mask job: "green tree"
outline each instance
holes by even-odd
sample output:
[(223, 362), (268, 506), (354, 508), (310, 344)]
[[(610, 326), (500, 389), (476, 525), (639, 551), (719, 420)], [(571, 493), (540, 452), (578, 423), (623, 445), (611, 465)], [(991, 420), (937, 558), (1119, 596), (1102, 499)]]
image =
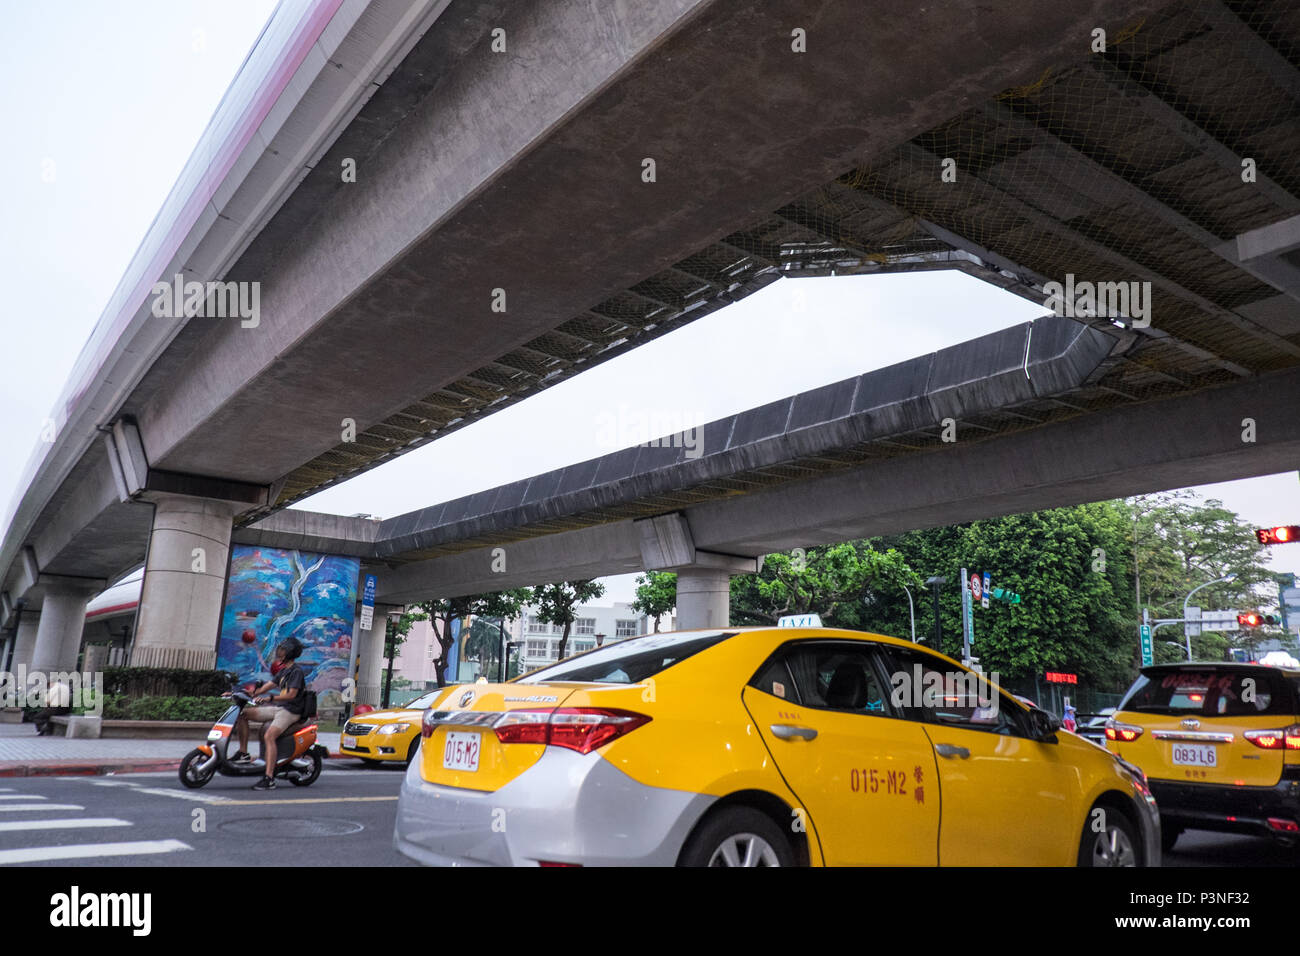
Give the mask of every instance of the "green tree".
[(818, 613), (826, 626), (858, 628), (863, 620), (863, 605), (878, 605), (891, 593), (903, 594), (902, 585), (919, 586), (921, 580), (896, 550), (877, 551), (868, 543), (860, 541), (766, 555), (761, 573), (733, 577), (731, 584), (731, 622), (737, 624), (772, 624), (785, 614)]
[[(1119, 690), (1131, 678), (1136, 640), (1126, 548), (1124, 513), (1113, 503), (1102, 502), (898, 535), (872, 541), (876, 547), (896, 547), (909, 565), (925, 575), (943, 575), (949, 580), (941, 593), (941, 618), (945, 650), (958, 657), (961, 646), (961, 567), (972, 573), (989, 572), (993, 586), (1008, 588), (1023, 596), (1019, 606), (996, 602), (974, 611), (975, 640), (971, 650), (986, 671), (996, 671), (1007, 685), (1031, 686), (1034, 676), (1044, 670), (1073, 670), (1093, 686)], [(896, 622), (898, 600), (881, 615)], [(933, 629), (918, 625), (918, 635)]]
[(566, 655), (567, 643), (572, 625), (576, 617), (576, 607), (605, 595), (605, 585), (593, 580), (585, 579), (544, 585), (534, 589), (532, 602), (537, 608), (537, 615), (540, 620), (563, 628), (558, 650), (558, 658), (563, 659)]
[[(1271, 607), (1276, 604), (1276, 580), (1265, 563), (1266, 549), (1256, 539), (1253, 526), (1215, 499), (1203, 500), (1186, 490), (1132, 498), (1124, 501), (1131, 522), (1138, 584), (1134, 591), (1139, 607), (1149, 608), (1155, 618), (1182, 618), (1186, 596), (1200, 585), (1231, 575), (1235, 580), (1213, 584), (1197, 592), (1192, 601), (1199, 607), (1211, 609)], [(1229, 660), (1233, 643), (1253, 651), (1255, 643), (1269, 635), (1247, 629), (1234, 638), (1229, 634), (1205, 631), (1191, 640), (1193, 658), (1200, 660)], [(1156, 648), (1156, 662), (1186, 660), (1181, 626), (1165, 627)]]
[(649, 571), (637, 578), (637, 585), (635, 598), (631, 604), (632, 609), (655, 620), (654, 630), (657, 634), (660, 630), (659, 618), (676, 607), (676, 590), (677, 574), (670, 572)]
[(442, 626), (436, 628), (441, 650), (438, 660), (434, 663), (438, 686), (445, 686), (447, 662), (455, 642), (452, 636), (452, 622), (458, 619), (463, 621), (474, 615), (506, 618), (517, 617), (523, 605), (531, 599), (532, 591), (526, 587), (484, 594), (468, 595), (430, 600), (416, 606)]

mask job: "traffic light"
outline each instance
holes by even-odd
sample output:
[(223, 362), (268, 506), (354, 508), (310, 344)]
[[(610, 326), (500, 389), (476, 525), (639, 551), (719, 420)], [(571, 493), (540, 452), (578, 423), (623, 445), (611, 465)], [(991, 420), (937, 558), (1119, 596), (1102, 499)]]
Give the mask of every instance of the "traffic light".
[(1266, 545), (1289, 543), (1300, 541), (1300, 525), (1293, 525), (1259, 529), (1255, 531), (1260, 543)]
[(1280, 616), (1270, 614), (1266, 615), (1255, 611), (1243, 612), (1237, 615), (1237, 622), (1240, 627), (1258, 627), (1262, 625), (1276, 625), (1280, 623)]

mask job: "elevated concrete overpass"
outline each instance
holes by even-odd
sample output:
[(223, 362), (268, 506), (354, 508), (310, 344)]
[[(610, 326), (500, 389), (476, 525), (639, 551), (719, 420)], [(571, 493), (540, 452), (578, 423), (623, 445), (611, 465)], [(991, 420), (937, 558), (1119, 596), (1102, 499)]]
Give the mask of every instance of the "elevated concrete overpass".
[[(383, 462), (785, 276), (959, 267), (1041, 303), (1051, 282), (1151, 282), (1147, 327), (1123, 313), (1089, 319), (1120, 337), (1109, 362), (1067, 398), (992, 418), (982, 426), (1008, 438), (1028, 420), (1044, 437), (1067, 417), (1119, 423), (1203, 394), (1244, 395), (1267, 376), (1273, 397), (1295, 398), (1287, 372), (1299, 364), (1300, 129), (1294, 51), (1300, 47), (1300, 22), (1285, 3), (1149, 2), (959, 4), (864, 17), (850, 4), (763, 4), (679, 0), (627, 9), (568, 2), (303, 3), (283, 6), (236, 82), (87, 347), (58, 413), (58, 440), (39, 450), (0, 543), (0, 611), (7, 626), (41, 606), (36, 658), (62, 661), (85, 592), (149, 557), (135, 662), (207, 666), (231, 525), (247, 526), (321, 488)], [(260, 284), (259, 321), (152, 316), (150, 289), (173, 276)], [(1170, 454), (1167, 485), (1200, 480), (1195, 450)], [(1277, 469), (1289, 452), (1274, 454), (1236, 462), (1251, 473)], [(209, 551), (205, 573), (192, 570), (194, 548)]]
[[(765, 553), (1159, 490), (1181, 483), (1209, 483), (1291, 469), (1300, 458), (1300, 416), (1294, 415), (1300, 369), (1281, 371), (1185, 396), (1089, 415), (1073, 406), (1135, 344), (1123, 336), (1051, 316), (914, 360), (787, 398), (697, 428), (698, 458), (672, 436), (380, 522), (287, 510), (235, 531), (239, 543), (353, 554), (378, 575), (377, 600), (392, 605), (561, 580), (662, 568), (679, 572), (679, 622), (701, 627), (725, 624), (730, 575), (754, 572)], [(1242, 440), (1246, 418), (1255, 422), (1254, 441)]]

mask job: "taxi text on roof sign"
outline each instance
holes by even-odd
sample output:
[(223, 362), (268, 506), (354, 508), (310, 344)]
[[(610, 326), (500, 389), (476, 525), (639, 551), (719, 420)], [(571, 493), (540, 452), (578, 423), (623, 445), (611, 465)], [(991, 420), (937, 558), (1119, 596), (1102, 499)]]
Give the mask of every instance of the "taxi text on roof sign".
[(819, 615), (815, 613), (810, 614), (790, 615), (780, 617), (777, 622), (777, 627), (822, 627), (823, 625)]

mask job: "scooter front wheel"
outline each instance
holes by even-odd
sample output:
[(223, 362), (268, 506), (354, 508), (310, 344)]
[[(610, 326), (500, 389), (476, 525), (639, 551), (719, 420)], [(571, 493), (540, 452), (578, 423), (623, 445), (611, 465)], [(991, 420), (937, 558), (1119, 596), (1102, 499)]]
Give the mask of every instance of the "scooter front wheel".
[(200, 769), (210, 756), (196, 748), (188, 753), (182, 761), (179, 768), (179, 780), (187, 788), (196, 789), (205, 786), (213, 777), (215, 773), (215, 765), (205, 771)]
[(315, 782), (322, 770), (322, 757), (314, 749), (304, 756), (311, 761), (311, 768), (306, 772), (290, 773), (289, 778), (295, 786), (308, 786)]

